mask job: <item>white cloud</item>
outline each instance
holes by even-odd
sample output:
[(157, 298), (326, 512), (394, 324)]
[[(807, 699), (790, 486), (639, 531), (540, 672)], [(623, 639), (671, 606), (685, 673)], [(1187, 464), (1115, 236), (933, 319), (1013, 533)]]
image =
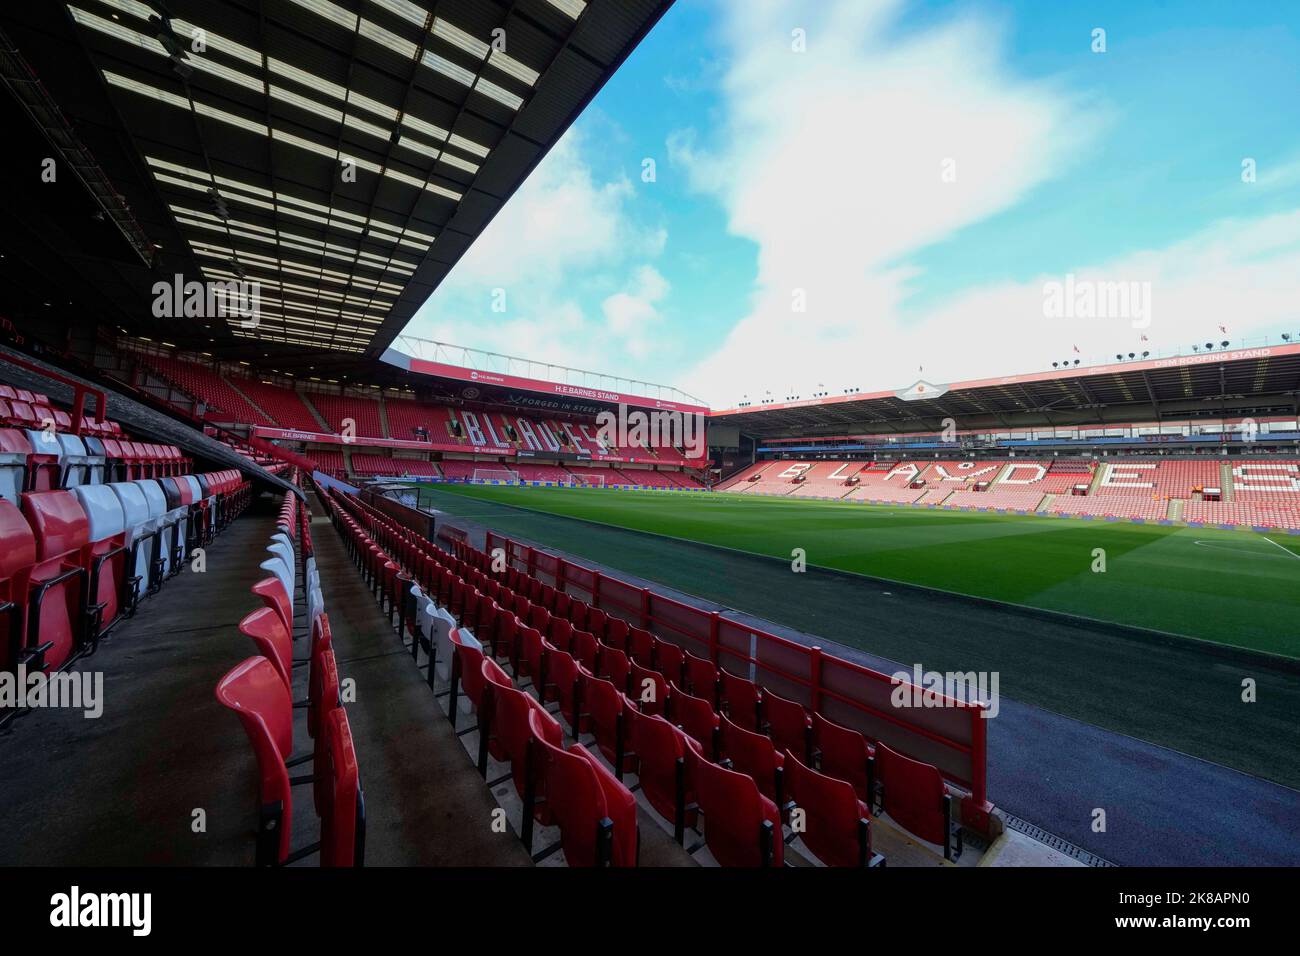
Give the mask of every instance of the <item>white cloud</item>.
[[(902, 388), (919, 376), (950, 380), (1040, 368), (1056, 359), (1116, 352), (1116, 342), (1137, 344), (1139, 332), (1124, 320), (1048, 320), (1043, 317), (1043, 284), (1063, 275), (970, 288), (920, 314), (904, 308), (909, 289), (926, 280), (909, 257), (1023, 201), (1031, 191), (1070, 170), (1110, 120), (1106, 108), (1083, 102), (1051, 83), (1015, 78), (1001, 63), (1000, 29), (980, 16), (961, 17), (905, 34), (896, 31), (897, 0), (832, 0), (815, 6), (765, 0), (738, 8), (728, 27), (732, 60), (723, 83), (724, 119), (713, 134), (681, 129), (668, 140), (670, 161), (686, 169), (695, 188), (722, 201), (731, 231), (758, 244), (758, 278), (746, 316), (733, 327), (718, 350), (681, 378), (681, 386), (721, 406), (771, 390), (774, 397), (824, 390)], [(1217, 224), (1182, 242), (1110, 262), (1080, 263), (1075, 278), (1152, 282), (1151, 344), (1173, 346), (1213, 332), (1224, 322), (1234, 337), (1284, 322), (1293, 314), (1300, 268), (1300, 224), (1293, 215)], [(807, 31), (807, 53), (791, 53), (788, 37), (795, 26)], [(791, 310), (796, 292), (806, 296), (806, 312)], [(950, 160), (956, 181), (944, 182), (941, 173)]]
[[(410, 335), (523, 357), (536, 361), (611, 372), (646, 354), (644, 337), (658, 316), (655, 305), (668, 291), (663, 278), (647, 261), (659, 256), (668, 240), (665, 228), (641, 226), (633, 215), (634, 185), (624, 176), (603, 180), (595, 174), (585, 154), (589, 144), (575, 130), (569, 130), (467, 252), (405, 330)], [(606, 323), (611, 310), (618, 318), (620, 328)], [(627, 291), (610, 294), (622, 281)], [(503, 298), (504, 312), (493, 309)]]

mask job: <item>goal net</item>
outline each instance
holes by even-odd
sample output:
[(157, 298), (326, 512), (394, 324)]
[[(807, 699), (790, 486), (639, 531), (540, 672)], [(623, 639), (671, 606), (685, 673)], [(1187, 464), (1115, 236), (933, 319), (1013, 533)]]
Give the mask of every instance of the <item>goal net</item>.
[(580, 486), (600, 487), (601, 488), (605, 487), (605, 476), (601, 474), (590, 475), (585, 473), (580, 470), (573, 470), (577, 479), (576, 483)]
[(509, 469), (501, 468), (476, 468), (473, 473), (473, 482), (514, 482), (518, 480), (518, 475)]

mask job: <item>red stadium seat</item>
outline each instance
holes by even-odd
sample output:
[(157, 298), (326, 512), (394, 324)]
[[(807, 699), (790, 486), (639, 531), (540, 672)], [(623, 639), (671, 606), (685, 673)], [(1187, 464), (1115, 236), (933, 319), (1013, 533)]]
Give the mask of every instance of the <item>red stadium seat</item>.
[(354, 743), (345, 710), (338, 706), (330, 712), (326, 720), (325, 746), (319, 749), (313, 772), (322, 796), (318, 804), (318, 814), (321, 819), (320, 865), (324, 867), (361, 867), (364, 857), (365, 810)]
[(448, 718), (452, 726), (456, 726), (459, 700), (458, 693), (463, 690), (467, 708), (481, 713), (484, 687), (482, 665), (485, 659), (482, 649), (476, 642), (470, 643), (472, 639), (461, 635), (459, 629), (453, 629), (450, 633), (453, 650), (451, 684)]
[(259, 652), (273, 664), (284, 683), (286, 694), (292, 694), (292, 634), (285, 627), (276, 610), (269, 607), (263, 607), (248, 614), (239, 623), (239, 631), (251, 639)]
[(761, 702), (761, 714), (765, 732), (772, 738), (779, 750), (789, 750), (807, 760), (811, 751), (812, 725), (809, 716), (801, 704), (781, 697), (763, 687)]
[(584, 674), (582, 699), (595, 741), (601, 752), (615, 769), (616, 776), (621, 779), (624, 772), (636, 770), (636, 758), (631, 749), (625, 710), (634, 709), (621, 690), (610, 681)]
[(853, 787), (860, 800), (870, 802), (874, 770), (871, 747), (861, 733), (828, 721), (818, 713), (814, 713), (811, 718), (813, 747), (820, 771), (826, 775), (849, 782)]
[(17, 507), (8, 500), (0, 499), (0, 671), (13, 672), (35, 649), (25, 647), (26, 632), (25, 628), (29, 577), (37, 556), (36, 541), (31, 528)]
[(653, 646), (653, 658), (656, 668), (671, 682), (685, 687), (685, 656), (681, 648), (674, 644), (654, 639)]
[(88, 588), (88, 572), (81, 553), (89, 542), (89, 524), (85, 513), (71, 491), (45, 491), (25, 493), (22, 499), (23, 512), (34, 534), (37, 550), (36, 561), (29, 578), (28, 617), (28, 649), (35, 650), (48, 646), (42, 655), (45, 667), (60, 669), (82, 650), (92, 638), (88, 633), (85, 595)]
[(670, 683), (669, 716), (672, 721), (703, 748), (703, 753), (713, 761), (719, 758), (719, 718), (709, 701), (688, 694), (675, 685)]
[(687, 755), (696, 753), (696, 745), (664, 717), (639, 713), (630, 703), (625, 710), (629, 737), (638, 762), (638, 779), (642, 791), (653, 808), (673, 825), (676, 842), (683, 845), (685, 828), (695, 826), (697, 812), (692, 774)]
[(712, 662), (695, 656), (688, 651), (684, 651), (686, 690), (695, 695), (712, 701), (716, 707), (718, 699), (718, 670)]
[(667, 682), (660, 673), (633, 663), (630, 669), (629, 682), (629, 696), (639, 707), (642, 713), (661, 715), (665, 713), (669, 689)]
[(595, 673), (598, 667), (598, 661), (599, 643), (598, 638), (589, 632), (575, 629), (572, 633), (568, 650), (588, 671)]
[(259, 771), (258, 801), (259, 817), (257, 848), (257, 865), (281, 864), (288, 861), (292, 818), (291, 788), (286, 763), (292, 749), (292, 705), (280, 674), (266, 657), (257, 656), (247, 659), (228, 672), (216, 686), (217, 700), (238, 715), (253, 748)]
[(720, 722), (720, 749), (726, 765), (753, 778), (764, 795), (774, 801), (782, 814), (786, 813), (783, 768), (784, 759), (782, 753), (776, 750), (770, 738), (738, 726), (723, 715)]
[(756, 685), (750, 680), (736, 676), (722, 668), (720, 677), (719, 710), (727, 714), (732, 722), (747, 730), (754, 731), (759, 730), (759, 708), (760, 694)]
[(922, 839), (942, 847), (945, 859), (953, 859), (962, 853), (962, 829), (952, 826), (952, 796), (937, 768), (899, 754), (878, 741), (875, 750), (880, 807), (897, 823)]
[(885, 866), (884, 857), (872, 852), (870, 814), (867, 804), (858, 799), (853, 787), (846, 781), (821, 774), (807, 767), (792, 752), (786, 751), (784, 763), (789, 792), (794, 807), (803, 814), (803, 828), (799, 834), (804, 844), (825, 865), (833, 867)]
[(607, 678), (617, 687), (624, 691), (627, 689), (631, 664), (626, 653), (618, 648), (606, 644), (602, 642), (599, 647), (598, 664), (595, 676)]
[(761, 793), (755, 781), (748, 775), (723, 768), (692, 752), (686, 758), (693, 761), (693, 774), (700, 811), (704, 817), (704, 836), (706, 845), (719, 864), (725, 867), (755, 867), (782, 866), (784, 862), (781, 819), (776, 804)]
[(635, 797), (581, 745), (574, 743), (567, 752), (547, 740), (549, 731), (542, 712), (534, 710), (528, 716), (533, 737), (535, 762), (544, 781), (545, 800), (555, 823), (559, 828), (566, 862), (570, 867), (636, 866), (638, 846), (637, 809)]

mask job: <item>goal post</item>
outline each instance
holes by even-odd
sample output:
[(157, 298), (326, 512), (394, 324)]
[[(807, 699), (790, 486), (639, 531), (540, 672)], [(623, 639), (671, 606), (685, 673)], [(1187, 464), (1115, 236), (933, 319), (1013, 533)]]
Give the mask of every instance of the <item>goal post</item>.
[(519, 480), (516, 473), (507, 468), (475, 468), (472, 477), (472, 481), (478, 483), (488, 483), (494, 481), (504, 483), (513, 483)]
[(577, 483), (579, 487), (594, 487), (605, 488), (605, 475), (601, 474), (586, 474), (580, 469), (570, 469), (577, 479)]

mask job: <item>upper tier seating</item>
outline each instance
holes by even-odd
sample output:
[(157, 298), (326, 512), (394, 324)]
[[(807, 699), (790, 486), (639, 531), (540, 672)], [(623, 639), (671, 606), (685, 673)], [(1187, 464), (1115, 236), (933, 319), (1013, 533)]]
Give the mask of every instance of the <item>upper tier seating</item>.
[(239, 389), (275, 420), (271, 423), (284, 428), (317, 433), (322, 431), (322, 426), (304, 403), (296, 391), (272, 383), (250, 378), (239, 378)]
[(177, 387), (210, 407), (222, 413), (208, 416), (218, 420), (230, 420), (243, 423), (266, 425), (277, 424), (252, 405), (218, 373), (207, 366), (156, 355), (140, 355), (140, 361)]
[(318, 392), (313, 392), (307, 397), (329, 424), (331, 430), (336, 433), (343, 433), (345, 419), (351, 419), (354, 424), (354, 436), (359, 437), (385, 437), (382, 425), (378, 399), (350, 395), (344, 396)]

